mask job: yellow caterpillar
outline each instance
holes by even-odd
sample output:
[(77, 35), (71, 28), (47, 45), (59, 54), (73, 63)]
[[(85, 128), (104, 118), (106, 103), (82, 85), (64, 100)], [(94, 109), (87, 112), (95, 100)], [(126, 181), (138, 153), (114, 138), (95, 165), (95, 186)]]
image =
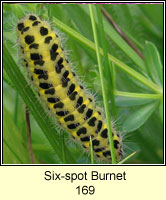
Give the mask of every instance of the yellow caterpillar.
[[(101, 159), (111, 162), (111, 156), (108, 138), (108, 131), (104, 116), (101, 111), (101, 108), (97, 107), (93, 97), (90, 93), (86, 91), (73, 71), (69, 62), (66, 57), (58, 35), (54, 32), (52, 30), (49, 24), (40, 20), (36, 15), (28, 15), (19, 21), (17, 25), (18, 42), (20, 47), (20, 53), (29, 76), (31, 79), (41, 98), (45, 103), (52, 114), (56, 117), (58, 121), (65, 130), (72, 135), (74, 139), (81, 143), (84, 148), (89, 149), (90, 143), (90, 137), (91, 135), (94, 154)], [(122, 149), (121, 138), (112, 127), (112, 131), (117, 161), (121, 159), (123, 150)]]

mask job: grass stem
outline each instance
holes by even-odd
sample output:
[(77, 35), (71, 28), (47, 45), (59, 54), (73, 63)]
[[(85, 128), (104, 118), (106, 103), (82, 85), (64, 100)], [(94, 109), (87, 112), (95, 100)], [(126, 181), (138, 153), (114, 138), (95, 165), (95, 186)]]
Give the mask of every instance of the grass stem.
[(89, 5), (90, 14), (92, 25), (92, 26), (94, 37), (96, 49), (97, 58), (99, 70), (100, 77), (102, 90), (103, 96), (104, 106), (106, 115), (106, 119), (108, 128), (108, 132), (110, 144), (111, 154), (112, 160), (112, 164), (116, 164), (116, 159), (114, 145), (113, 141), (111, 128), (110, 113), (108, 105), (108, 101), (107, 97), (106, 88), (104, 81), (103, 71), (102, 67), (100, 51), (98, 38), (97, 33), (94, 17), (94, 13), (93, 9), (94, 9), (92, 4)]

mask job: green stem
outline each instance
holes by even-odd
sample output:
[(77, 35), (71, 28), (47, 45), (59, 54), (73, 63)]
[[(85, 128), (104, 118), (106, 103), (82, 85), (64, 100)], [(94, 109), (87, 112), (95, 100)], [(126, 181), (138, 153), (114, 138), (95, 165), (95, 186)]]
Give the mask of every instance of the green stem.
[(113, 141), (111, 128), (110, 115), (108, 104), (107, 94), (106, 92), (106, 88), (104, 82), (103, 72), (101, 60), (100, 54), (99, 43), (97, 35), (97, 32), (94, 17), (93, 6), (91, 3), (89, 6), (90, 14), (92, 25), (92, 26), (94, 37), (96, 48), (97, 59), (99, 68), (99, 71), (101, 83), (103, 96), (104, 106), (106, 115), (106, 119), (108, 127), (108, 133), (109, 137), (110, 145), (112, 160), (112, 164), (116, 164), (116, 159), (114, 145)]
[(19, 97), (17, 91), (16, 90), (15, 99), (14, 114), (14, 122), (17, 127), (18, 113), (18, 105)]
[(123, 164), (125, 162), (130, 158), (134, 156), (137, 152), (134, 152), (132, 153), (128, 156), (126, 157), (117, 164)]
[(108, 57), (108, 44), (106, 40), (103, 22), (102, 14), (101, 10), (100, 5), (96, 5), (97, 14), (98, 22), (98, 28), (100, 35), (101, 42), (103, 50), (104, 55), (102, 59), (103, 61), (103, 70), (104, 76), (107, 82), (107, 85), (109, 85), (109, 87), (107, 87), (107, 91), (108, 99), (111, 100), (111, 106), (110, 104), (111, 109), (111, 113), (114, 119), (116, 119), (116, 114), (115, 99), (114, 92), (115, 88), (115, 84), (113, 74), (115, 77), (114, 68), (114, 63), (110, 63)]
[(141, 98), (154, 99), (158, 99), (162, 98), (162, 95), (160, 94), (151, 94), (137, 93), (132, 93), (120, 91), (117, 91), (116, 89), (115, 94), (117, 96), (121, 96), (135, 98)]
[[(151, 89), (157, 93), (163, 94), (162, 93), (162, 88), (154, 83), (150, 80), (146, 78), (142, 75), (125, 64), (116, 58), (109, 54), (108, 56), (110, 60), (111, 61), (116, 64), (116, 66), (123, 70), (123, 71), (127, 73), (136, 79), (140, 82), (147, 86), (147, 87)], [(53, 18), (53, 23), (59, 28), (65, 32), (69, 35), (70, 35), (78, 41), (95, 51), (95, 44), (86, 38), (84, 37), (80, 34), (63, 23), (59, 20), (54, 17)], [(100, 47), (100, 54), (103, 55), (103, 51)]]
[(94, 164), (94, 160), (93, 151), (92, 138), (90, 136), (90, 152), (91, 160), (91, 164)]

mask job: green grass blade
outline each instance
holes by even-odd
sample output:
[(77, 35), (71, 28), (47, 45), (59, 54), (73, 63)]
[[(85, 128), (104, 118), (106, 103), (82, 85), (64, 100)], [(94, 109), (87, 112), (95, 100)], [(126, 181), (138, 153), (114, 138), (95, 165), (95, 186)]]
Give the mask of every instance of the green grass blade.
[(162, 95), (158, 94), (152, 94), (136, 93), (132, 93), (119, 91), (115, 91), (116, 99), (115, 97), (116, 101), (116, 106), (123, 107), (131, 107), (135, 106), (142, 105), (152, 102), (155, 100), (160, 100), (162, 99)]
[(109, 109), (107, 96), (105, 84), (104, 79), (102, 66), (101, 61), (99, 46), (98, 38), (97, 33), (96, 27), (94, 19), (94, 16), (93, 5), (90, 4), (89, 7), (92, 24), (92, 27), (94, 35), (94, 38), (96, 46), (96, 51), (98, 64), (100, 76), (101, 83), (103, 96), (104, 106), (106, 115), (106, 119), (108, 127), (108, 133), (110, 145), (111, 154), (112, 160), (112, 164), (116, 164), (116, 158), (115, 153), (114, 144), (112, 136), (110, 117), (110, 114)]
[(117, 164), (123, 164), (124, 163), (129, 159), (134, 156), (137, 152), (134, 152), (132, 153), (128, 156), (126, 157)]
[(28, 151), (24, 145), (23, 144), (23, 139), (21, 136), (21, 134), (14, 123), (11, 115), (3, 105), (3, 129), (4, 127), (3, 134), (3, 142), (4, 146), (3, 159), (3, 163), (10, 164), (17, 164), (30, 163)]
[(94, 164), (94, 158), (93, 151), (92, 138), (90, 136), (90, 152), (91, 164)]
[(111, 111), (112, 115), (116, 120), (116, 112), (115, 101), (114, 92), (115, 88), (115, 84), (113, 76), (114, 75), (113, 70), (113, 66), (110, 65), (108, 57), (108, 48), (107, 43), (105, 38), (104, 27), (103, 23), (102, 14), (100, 9), (100, 5), (98, 5), (96, 6), (97, 12), (98, 22), (100, 37), (103, 49), (103, 55), (104, 53), (103, 60), (103, 68), (104, 76), (106, 77), (108, 88), (107, 86), (108, 93), (107, 91), (108, 99), (111, 99)]

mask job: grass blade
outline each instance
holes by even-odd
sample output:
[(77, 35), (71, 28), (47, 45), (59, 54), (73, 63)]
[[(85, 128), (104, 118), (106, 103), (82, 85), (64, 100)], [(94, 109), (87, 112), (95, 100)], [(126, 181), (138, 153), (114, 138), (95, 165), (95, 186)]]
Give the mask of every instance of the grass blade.
[(115, 88), (115, 84), (114, 80), (115, 80), (113, 76), (114, 75), (113, 70), (113, 66), (110, 65), (108, 57), (108, 48), (107, 43), (105, 38), (104, 27), (103, 23), (102, 14), (100, 9), (100, 5), (97, 5), (96, 7), (97, 11), (98, 21), (100, 37), (103, 49), (103, 53), (104, 55), (103, 59), (104, 63), (103, 64), (103, 68), (104, 76), (105, 76), (109, 86), (108, 89), (107, 96), (108, 94), (108, 99), (111, 99), (111, 107), (112, 115), (116, 121), (116, 112), (115, 101), (114, 92)]
[(94, 38), (96, 46), (96, 51), (98, 64), (100, 76), (101, 83), (103, 96), (104, 106), (106, 115), (106, 119), (108, 127), (108, 133), (110, 145), (111, 154), (112, 160), (112, 164), (116, 164), (116, 159), (114, 145), (113, 141), (111, 128), (110, 115), (109, 109), (107, 96), (106, 89), (104, 81), (103, 71), (101, 61), (99, 46), (98, 38), (97, 33), (96, 27), (94, 19), (93, 5), (90, 4), (89, 7), (90, 13), (92, 24), (93, 31), (94, 33)]

